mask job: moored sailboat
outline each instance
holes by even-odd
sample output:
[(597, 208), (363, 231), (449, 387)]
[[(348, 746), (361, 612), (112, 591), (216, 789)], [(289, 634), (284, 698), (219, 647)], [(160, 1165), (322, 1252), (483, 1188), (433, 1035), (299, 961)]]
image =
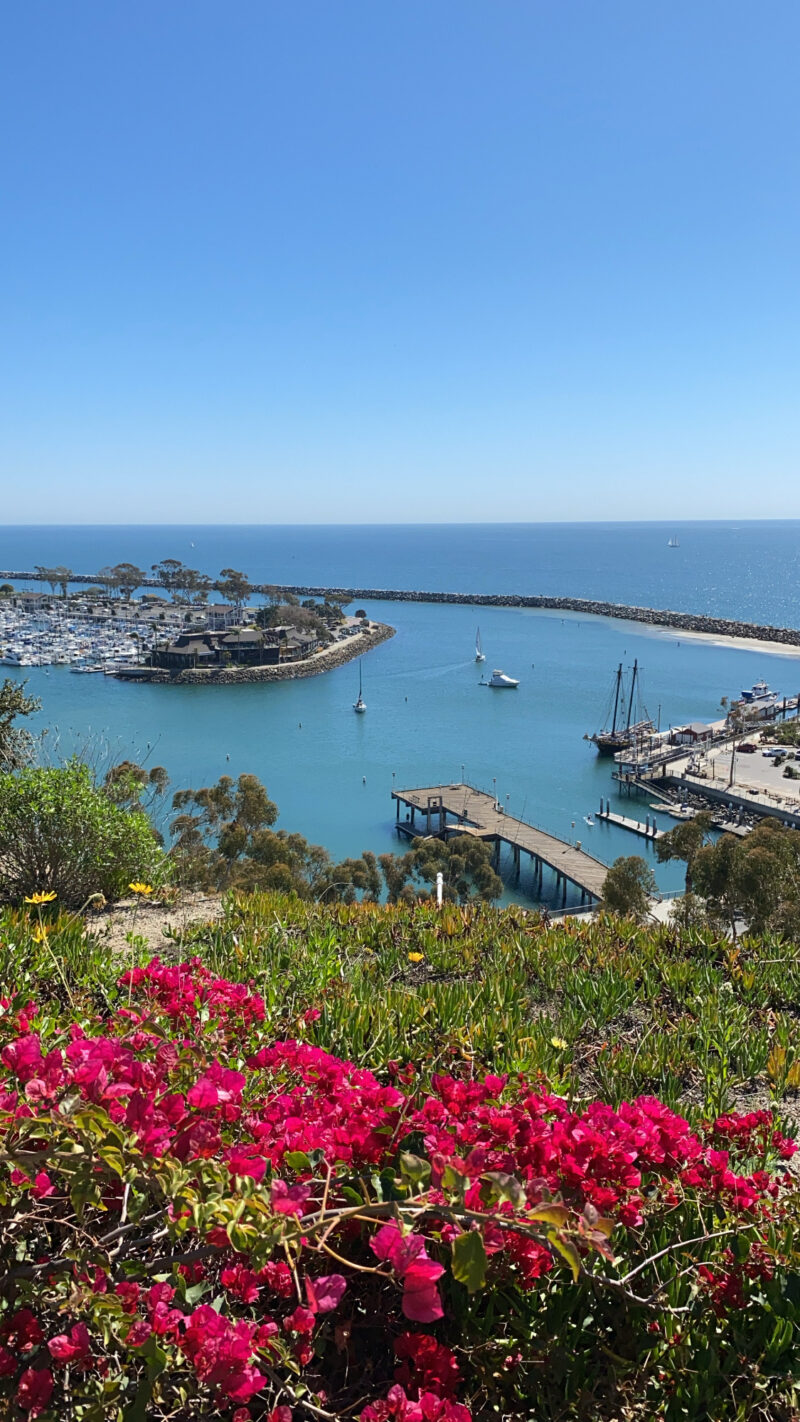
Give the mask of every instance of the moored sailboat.
[(476, 663), (481, 663), (485, 661), (485, 655), (482, 650), (480, 629), (478, 626), (476, 635), (475, 654), (475, 659)]
[(650, 734), (654, 729), (652, 721), (645, 714), (634, 719), (637, 712), (637, 696), (639, 676), (638, 660), (634, 660), (630, 689), (627, 699), (627, 712), (624, 714), (625, 692), (622, 662), (617, 668), (613, 694), (613, 711), (610, 715), (612, 725), (608, 726), (608, 714), (603, 729), (587, 738), (597, 747), (599, 754), (612, 755), (627, 749), (640, 738)]
[(359, 692), (357, 700), (353, 705), (353, 710), (357, 713), (364, 713), (367, 708), (366, 704), (363, 698), (362, 689), (362, 671), (361, 664), (359, 661)]

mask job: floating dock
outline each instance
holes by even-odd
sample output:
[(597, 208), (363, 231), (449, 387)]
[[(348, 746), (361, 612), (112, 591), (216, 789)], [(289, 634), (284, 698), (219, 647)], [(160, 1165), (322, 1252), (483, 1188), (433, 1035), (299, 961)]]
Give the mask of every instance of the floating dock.
[[(445, 838), (458, 833), (467, 833), (494, 845), (498, 856), (501, 844), (511, 847), (517, 874), (522, 852), (532, 858), (537, 885), (541, 888), (543, 865), (549, 867), (556, 876), (556, 899), (561, 892), (562, 902), (566, 904), (568, 886), (573, 885), (580, 893), (582, 903), (601, 900), (608, 866), (583, 850), (504, 812), (494, 797), (465, 783), (391, 791), (396, 804), (397, 826), (399, 832), (409, 837), (429, 835)], [(405, 820), (401, 820), (401, 805), (410, 812)]]
[(649, 818), (644, 822), (611, 811), (602, 809), (594, 813), (596, 819), (612, 824), (652, 840), (660, 839), (665, 832), (657, 828), (655, 816), (651, 822)]

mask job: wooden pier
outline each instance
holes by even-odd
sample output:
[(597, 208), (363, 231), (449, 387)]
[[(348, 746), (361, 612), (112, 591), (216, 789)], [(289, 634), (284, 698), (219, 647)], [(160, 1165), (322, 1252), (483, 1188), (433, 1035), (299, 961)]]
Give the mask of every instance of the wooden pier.
[[(399, 832), (411, 837), (430, 835), (446, 838), (456, 833), (467, 833), (493, 844), (498, 855), (502, 843), (511, 847), (517, 875), (522, 852), (532, 859), (537, 886), (541, 889), (543, 866), (549, 867), (556, 876), (556, 899), (560, 893), (566, 904), (568, 885), (573, 885), (580, 893), (581, 903), (601, 900), (608, 867), (583, 850), (504, 812), (492, 795), (464, 783), (391, 791), (396, 803), (397, 827)], [(408, 818), (401, 820), (401, 805), (408, 809)]]

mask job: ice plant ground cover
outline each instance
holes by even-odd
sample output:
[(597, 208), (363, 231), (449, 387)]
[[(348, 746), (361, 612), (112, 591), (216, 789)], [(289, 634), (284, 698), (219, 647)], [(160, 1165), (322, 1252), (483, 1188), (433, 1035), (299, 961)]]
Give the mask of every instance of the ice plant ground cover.
[[(776, 1107), (793, 1095), (797, 956), (785, 944), (728, 946), (606, 923), (551, 929), (512, 914), (315, 908), (262, 897), (231, 904), (226, 919), (153, 956), (135, 943), (122, 963), (49, 904), (0, 921), (3, 1003), (0, 1018), (0, 1415), (12, 1418), (141, 1419), (354, 1417), (369, 1422), (469, 1422), (469, 1418), (797, 1418), (800, 1281), (793, 1134)], [(745, 1079), (737, 1023), (756, 1034), (760, 1065)], [(656, 1030), (671, 1037), (671, 1058), (647, 1047)], [(736, 1100), (748, 1080), (766, 1099)]]

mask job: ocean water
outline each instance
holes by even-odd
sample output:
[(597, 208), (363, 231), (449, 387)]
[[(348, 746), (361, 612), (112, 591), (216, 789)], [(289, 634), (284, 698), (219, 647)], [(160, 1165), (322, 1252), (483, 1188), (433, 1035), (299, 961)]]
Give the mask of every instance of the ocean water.
[[(645, 702), (661, 726), (719, 715), (720, 700), (762, 676), (787, 696), (800, 690), (800, 657), (717, 645), (623, 622), (528, 610), (375, 602), (369, 614), (396, 627), (397, 635), (362, 660), (367, 715), (352, 714), (359, 673), (354, 663), (320, 677), (281, 684), (224, 688), (132, 686), (107, 678), (74, 676), (65, 668), (25, 668), (30, 690), (41, 696), (52, 755), (87, 747), (100, 762), (129, 754), (168, 767), (174, 788), (211, 783), (221, 775), (255, 772), (281, 807), (280, 826), (300, 831), (338, 856), (398, 849), (390, 790), (462, 779), (495, 791), (510, 812), (575, 842), (609, 863), (619, 854), (653, 854), (647, 843), (617, 828), (584, 823), (603, 795), (624, 812), (632, 802), (616, 798), (609, 766), (583, 738), (601, 723), (617, 662), (640, 662)], [(0, 529), (0, 568), (61, 562), (84, 572), (124, 558), (144, 566), (171, 555), (213, 574), (230, 565), (243, 568), (256, 580), (488, 591), (554, 592), (799, 625), (800, 523), (776, 525), (567, 525), (424, 528)], [(473, 645), (478, 620), (488, 663), (520, 679), (518, 691), (494, 692), (480, 686)], [(533, 878), (524, 860), (522, 876), (507, 896), (528, 903)], [(654, 866), (662, 890), (680, 886), (680, 866)], [(672, 533), (679, 537), (679, 549), (666, 548)]]
[[(145, 569), (165, 557), (174, 557), (214, 577), (227, 565), (245, 570), (253, 581), (449, 591), (572, 595), (789, 625), (800, 623), (800, 521), (742, 523), (406, 525), (400, 526), (182, 526), (0, 527), (0, 569), (64, 564), (79, 572), (94, 572), (103, 565), (127, 560)], [(679, 548), (667, 547), (670, 536), (678, 536)]]

